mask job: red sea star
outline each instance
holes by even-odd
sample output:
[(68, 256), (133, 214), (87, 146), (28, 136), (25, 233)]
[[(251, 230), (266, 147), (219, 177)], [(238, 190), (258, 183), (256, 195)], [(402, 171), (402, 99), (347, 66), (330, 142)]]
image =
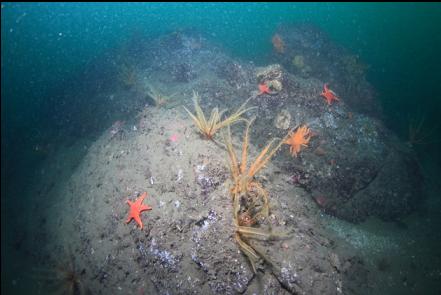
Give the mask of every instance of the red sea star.
[(328, 84), (324, 84), (324, 88), (322, 93), (321, 94), (326, 100), (329, 106), (332, 102), (334, 100), (339, 101), (339, 99), (335, 93), (331, 90), (328, 88)]
[(142, 204), (143, 201), (146, 196), (147, 198), (147, 193), (145, 192), (134, 202), (129, 201), (131, 200), (126, 200), (130, 207), (130, 210), (128, 218), (126, 222), (127, 223), (129, 223), (133, 218), (140, 226), (142, 230), (143, 226), (140, 216), (140, 212), (147, 210), (152, 210), (152, 208), (147, 205)]
[(270, 88), (264, 83), (260, 84), (258, 86), (260, 93), (259, 91), (259, 95), (266, 93), (267, 94), (271, 94)]

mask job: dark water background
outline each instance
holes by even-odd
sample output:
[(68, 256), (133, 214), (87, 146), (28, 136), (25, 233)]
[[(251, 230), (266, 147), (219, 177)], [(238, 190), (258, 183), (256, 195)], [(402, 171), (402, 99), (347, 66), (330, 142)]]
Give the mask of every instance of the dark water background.
[[(271, 37), (279, 24), (302, 22), (312, 23), (328, 33), (334, 41), (350, 49), (369, 65), (368, 78), (378, 92), (378, 97), (385, 111), (384, 122), (406, 141), (408, 134), (409, 118), (421, 115), (425, 116), (424, 126), (429, 131), (441, 124), (441, 5), (437, 3), (421, 4), (412, 3), (360, 4), (333, 3), (325, 4), (269, 4), (263, 3), (221, 4), (147, 4), (37, 4), (3, 3), (1, 9), (1, 156), (2, 246), (5, 241), (4, 230), (14, 225), (8, 224), (8, 210), (12, 201), (21, 198), (24, 203), (28, 197), (25, 193), (27, 188), (32, 182), (33, 176), (43, 158), (34, 151), (46, 142), (63, 140), (56, 120), (63, 119), (63, 114), (54, 114), (55, 106), (70, 104), (60, 95), (87, 65), (109, 51), (120, 46), (138, 34), (148, 38), (185, 28), (193, 28), (209, 36), (236, 56), (263, 65), (267, 63), (272, 48)], [(434, 131), (429, 144), (415, 147), (422, 162), (441, 169), (440, 129)]]

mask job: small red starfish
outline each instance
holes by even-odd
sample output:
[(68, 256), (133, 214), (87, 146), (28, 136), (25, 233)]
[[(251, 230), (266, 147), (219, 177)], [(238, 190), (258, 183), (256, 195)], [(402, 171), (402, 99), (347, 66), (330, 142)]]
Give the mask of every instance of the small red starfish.
[(333, 91), (328, 88), (328, 83), (324, 84), (324, 88), (322, 93), (320, 95), (324, 97), (330, 106), (333, 100), (339, 101), (339, 97), (337, 97), (337, 96)]
[(146, 196), (147, 198), (147, 193), (145, 192), (134, 202), (129, 201), (131, 200), (126, 200), (130, 207), (130, 210), (128, 218), (126, 222), (127, 223), (129, 223), (133, 218), (140, 226), (142, 230), (143, 226), (140, 216), (140, 212), (147, 210), (152, 210), (152, 208), (147, 205), (142, 204), (143, 201)]
[(271, 94), (270, 88), (264, 83), (260, 84), (258, 86), (260, 92), (259, 95), (266, 93), (267, 94)]

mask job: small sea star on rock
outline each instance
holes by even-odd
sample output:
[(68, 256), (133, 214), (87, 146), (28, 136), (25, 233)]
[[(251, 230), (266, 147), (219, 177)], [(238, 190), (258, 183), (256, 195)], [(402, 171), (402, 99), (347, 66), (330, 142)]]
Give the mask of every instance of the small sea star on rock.
[(323, 91), (320, 95), (324, 97), (330, 106), (333, 100), (339, 101), (339, 97), (331, 90), (328, 88), (328, 84), (324, 84)]
[(128, 205), (130, 206), (130, 210), (128, 218), (126, 222), (127, 223), (129, 223), (133, 218), (140, 226), (142, 230), (143, 226), (140, 216), (140, 212), (148, 210), (152, 210), (152, 208), (147, 205), (142, 204), (143, 201), (146, 196), (147, 198), (147, 192), (145, 192), (134, 202), (129, 201), (131, 200), (127, 200)]
[(259, 91), (259, 95), (264, 94), (271, 94), (271, 92), (269, 86), (264, 83), (260, 84), (258, 86), (260, 93)]
[(284, 143), (290, 145), (290, 151), (292, 155), (293, 156), (297, 157), (297, 156), (300, 151), (302, 146), (306, 147), (309, 142), (312, 135), (310, 129), (305, 125), (298, 127), (298, 129), (294, 132), (290, 131), (289, 136)]

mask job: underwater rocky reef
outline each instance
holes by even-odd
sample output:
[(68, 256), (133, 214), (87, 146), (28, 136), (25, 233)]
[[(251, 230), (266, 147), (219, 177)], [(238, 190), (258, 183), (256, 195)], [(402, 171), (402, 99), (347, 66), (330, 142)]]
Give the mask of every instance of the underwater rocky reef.
[[(323, 212), (356, 223), (372, 216), (393, 221), (413, 211), (422, 197), (422, 175), (413, 151), (381, 122), (381, 108), (376, 104), (374, 90), (365, 77), (365, 67), (356, 56), (336, 45), (322, 32), (313, 27), (303, 26), (281, 26), (274, 34), (272, 64), (261, 66), (231, 57), (226, 51), (201, 34), (190, 31), (179, 31), (151, 40), (135, 38), (125, 48), (113, 53), (112, 66), (91, 65), (90, 75), (97, 75), (93, 69), (109, 70), (89, 104), (77, 107), (84, 124), (100, 123), (104, 131), (88, 149), (86, 156), (65, 183), (58, 183), (52, 194), (63, 196), (71, 214), (53, 214), (35, 231), (49, 233), (34, 243), (45, 243), (41, 252), (62, 255), (62, 248), (47, 241), (64, 240), (71, 244), (80, 269), (86, 269), (75, 279), (100, 295), (119, 289), (124, 293), (193, 294), (251, 294), (260, 290), (270, 294), (358, 294), (357, 289), (369, 290), (369, 273), (354, 250), (326, 234), (319, 217)], [(207, 118), (214, 107), (227, 112), (213, 115), (223, 118), (247, 106), (240, 120), (231, 125), (230, 147), (225, 147), (226, 127), (204, 138), (190, 116), (195, 108), (195, 91), (201, 108)], [(280, 143), (271, 158), (247, 179), (247, 189), (231, 188), (235, 178), (231, 163), (243, 164), (244, 150), (259, 164), (259, 154), (272, 139)], [(127, 199), (133, 200), (145, 191), (149, 193), (144, 201), (153, 209), (142, 214), (144, 227), (141, 231), (134, 222), (126, 225)], [(284, 233), (270, 237), (256, 230), (237, 227), (266, 228), (270, 233)], [(301, 139), (286, 140), (288, 134), (294, 136), (299, 129), (304, 131)], [(242, 195), (260, 195), (263, 205)], [(235, 161), (227, 162), (232, 150), (239, 151)], [(92, 87), (86, 75), (84, 89)], [(250, 237), (250, 231), (265, 238)], [(246, 121), (250, 127), (245, 140)], [(260, 207), (257, 211), (244, 210)]]

